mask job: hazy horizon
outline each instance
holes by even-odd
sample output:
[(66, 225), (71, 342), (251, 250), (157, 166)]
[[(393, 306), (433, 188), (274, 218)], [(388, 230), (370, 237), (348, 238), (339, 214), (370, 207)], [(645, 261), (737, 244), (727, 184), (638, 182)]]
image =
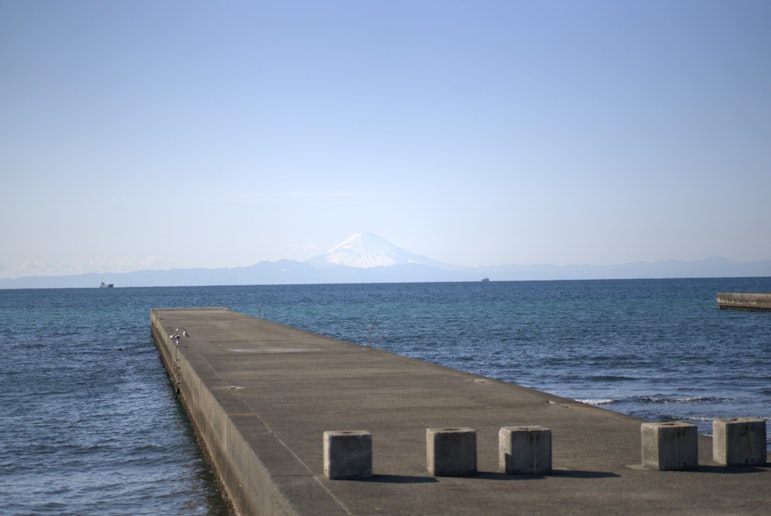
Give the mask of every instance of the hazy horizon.
[[(651, 261), (635, 261), (600, 265), (596, 264), (578, 263), (567, 264), (543, 263), (518, 264), (514, 263), (504, 263), (473, 266), (464, 266), (451, 262), (438, 262), (429, 256), (418, 257), (409, 250), (401, 248), (397, 243), (384, 240), (384, 243), (395, 248), (399, 251), (427, 260), (429, 267), (446, 267), (457, 270), (476, 271), (494, 270), (500, 268), (518, 268), (527, 269), (544, 268), (557, 270), (581, 269), (612, 269), (639, 265), (648, 266), (662, 266), (675, 263), (685, 266), (689, 264), (720, 263), (724, 262), (736, 265), (771, 264), (771, 260), (754, 260), (746, 261), (734, 260), (721, 256), (711, 256), (693, 260), (681, 260), (675, 259)], [(239, 266), (203, 267), (190, 267), (142, 268), (121, 271), (104, 269), (71, 274), (36, 274), (0, 279), (13, 280), (29, 278), (56, 278), (85, 275), (101, 275), (105, 276), (147, 272), (167, 272), (197, 270), (216, 271), (248, 268), (268, 264), (277, 264), (283, 262), (294, 262), (319, 267), (318, 262), (341, 245), (360, 234), (354, 234), (343, 240), (331, 249), (306, 259), (278, 258), (274, 260), (260, 260), (250, 264)], [(353, 268), (369, 268), (360, 264), (332, 264), (347, 266)], [(361, 233), (381, 240), (380, 236), (369, 233)], [(387, 268), (391, 265), (379, 263), (374, 266)], [(421, 261), (417, 260), (415, 264), (422, 265)], [(626, 277), (616, 279), (631, 279)], [(771, 274), (771, 269), (767, 272)]]
[(476, 267), (462, 267), (454, 264), (437, 262), (430, 257), (420, 256), (370, 233), (352, 235), (326, 253), (304, 261), (285, 259), (265, 261), (242, 267), (147, 269), (123, 272), (107, 271), (55, 276), (29, 276), (0, 279), (0, 288), (92, 288), (102, 284), (116, 283), (122, 287), (311, 284), (436, 282), (478, 281), (483, 278), (499, 281), (603, 280), (758, 277), (771, 277), (771, 260), (752, 262), (739, 262), (720, 257), (714, 257), (693, 261), (628, 262), (623, 264), (603, 265), (572, 264), (560, 266), (552, 264), (532, 264), (526, 265), (506, 264)]

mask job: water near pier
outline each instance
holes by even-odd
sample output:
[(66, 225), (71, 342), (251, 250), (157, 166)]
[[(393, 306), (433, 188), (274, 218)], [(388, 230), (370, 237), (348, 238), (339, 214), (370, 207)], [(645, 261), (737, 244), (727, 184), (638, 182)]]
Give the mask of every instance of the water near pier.
[(698, 423), (701, 432), (709, 433), (713, 417), (748, 415), (771, 419), (771, 313), (719, 311), (714, 300), (716, 292), (771, 291), (771, 279), (730, 279), (345, 285), (38, 290), (0, 290), (0, 397), (2, 401), (0, 448), (0, 506), (10, 513), (52, 513), (213, 514), (226, 512), (185, 418), (176, 402), (148, 328), (151, 307), (219, 306), (366, 345), (371, 342), (394, 352), (577, 399), (650, 420), (680, 420)]

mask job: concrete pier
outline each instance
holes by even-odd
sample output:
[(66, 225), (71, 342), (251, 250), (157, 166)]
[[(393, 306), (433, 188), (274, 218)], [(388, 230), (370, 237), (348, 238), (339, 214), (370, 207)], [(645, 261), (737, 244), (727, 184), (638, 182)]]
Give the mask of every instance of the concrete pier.
[(771, 311), (771, 293), (718, 293), (716, 298), (719, 309), (724, 309), (748, 311)]
[[(151, 313), (152, 333), (204, 450), (237, 514), (503, 514), (518, 513), (539, 514), (572, 513), (576, 514), (663, 513), (700, 514), (766, 514), (771, 504), (770, 464), (730, 467), (713, 462), (711, 438), (698, 435), (698, 467), (685, 471), (657, 471), (642, 466), (640, 452), (641, 420), (510, 384), (309, 333), (223, 309), (154, 309)], [(550, 473), (537, 476), (499, 472), (499, 429), (520, 426), (542, 426), (552, 431), (552, 465)], [(472, 427), (476, 434), (477, 474), (468, 476), (433, 476), (426, 468), (426, 429)], [(337, 481), (325, 475), (324, 433), (365, 428), (372, 438), (372, 477)]]

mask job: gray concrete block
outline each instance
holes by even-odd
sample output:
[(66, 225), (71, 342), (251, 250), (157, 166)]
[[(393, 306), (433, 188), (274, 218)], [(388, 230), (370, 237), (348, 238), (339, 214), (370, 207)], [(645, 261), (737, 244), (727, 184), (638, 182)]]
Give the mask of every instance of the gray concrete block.
[(747, 418), (718, 418), (713, 421), (713, 460), (719, 464), (731, 466), (748, 465), (761, 465), (766, 463), (766, 423), (763, 419), (746, 417)]
[(361, 430), (351, 430), (347, 431), (324, 431), (323, 438), (324, 474), (330, 479), (363, 479), (372, 477), (372, 437), (369, 432)]
[(552, 466), (552, 449), (551, 430), (542, 426), (506, 426), (499, 429), (499, 471), (511, 474), (541, 474), (548, 473)]
[(427, 428), (426, 435), (427, 467), (431, 474), (437, 476), (457, 476), (474, 475), (477, 471), (476, 431), (470, 428), (460, 427), (462, 428)]
[(698, 466), (698, 452), (697, 429), (696, 425), (679, 422), (660, 422), (656, 423), (642, 423), (641, 428), (641, 447), (642, 465), (647, 468), (661, 470), (677, 470), (694, 468)]

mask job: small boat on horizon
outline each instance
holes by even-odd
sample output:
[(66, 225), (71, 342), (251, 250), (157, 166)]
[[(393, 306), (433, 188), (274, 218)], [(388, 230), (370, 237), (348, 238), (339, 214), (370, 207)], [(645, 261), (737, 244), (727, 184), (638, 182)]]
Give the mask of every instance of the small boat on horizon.
[(114, 288), (114, 284), (110, 283), (108, 284), (102, 281), (99, 288)]

